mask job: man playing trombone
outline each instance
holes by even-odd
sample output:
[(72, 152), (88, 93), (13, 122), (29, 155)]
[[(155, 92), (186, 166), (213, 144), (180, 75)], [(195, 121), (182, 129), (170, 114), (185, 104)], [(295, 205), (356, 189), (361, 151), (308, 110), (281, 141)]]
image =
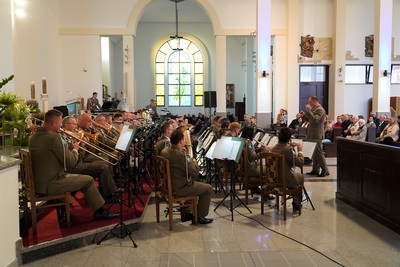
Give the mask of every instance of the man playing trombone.
[(79, 155), (78, 150), (80, 150), (79, 142), (75, 140), (71, 142), (72, 150), (67, 149), (63, 143), (60, 133), (60, 128), (62, 124), (62, 112), (53, 109), (46, 112), (43, 126), (37, 129), (36, 133), (32, 135), (29, 141), (29, 150), (32, 156), (32, 162), (33, 172), (35, 179), (35, 187), (37, 193), (48, 195), (53, 195), (70, 192), (82, 191), (86, 200), (94, 212), (94, 219), (110, 219), (118, 217), (118, 214), (111, 213), (102, 207), (105, 202), (95, 185), (93, 178), (88, 175), (74, 174), (68, 174), (66, 170), (75, 166), (79, 159)]
[[(113, 169), (111, 164), (105, 159), (99, 156), (87, 149), (87, 146), (92, 146), (92, 150), (97, 148), (93, 145), (89, 144), (84, 144), (87, 142), (81, 142), (81, 148), (79, 152), (80, 157), (76, 165), (67, 169), (67, 172), (71, 173), (80, 174), (84, 174), (92, 176), (94, 178), (98, 177), (99, 183), (100, 191), (104, 197), (106, 203), (113, 203), (113, 194), (118, 191), (115, 183), (113, 177)], [(74, 134), (77, 129), (77, 124), (76, 119), (70, 116), (66, 116), (63, 120), (62, 126), (65, 131), (64, 136), (65, 140), (69, 143), (71, 149), (71, 142), (75, 139)], [(69, 134), (67, 137), (67, 132)]]

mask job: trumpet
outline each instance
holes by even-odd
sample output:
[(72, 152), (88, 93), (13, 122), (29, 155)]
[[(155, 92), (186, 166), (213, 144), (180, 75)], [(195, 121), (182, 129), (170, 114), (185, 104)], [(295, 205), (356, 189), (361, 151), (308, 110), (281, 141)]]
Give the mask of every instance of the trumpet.
[(122, 159), (118, 155), (114, 155), (114, 154), (87, 141), (84, 138), (87, 133), (86, 133), (82, 130), (76, 132), (72, 132), (61, 129), (60, 128), (60, 132), (67, 136), (67, 141), (72, 142), (72, 140), (77, 140), (82, 143), (92, 148), (99, 153), (103, 153), (111, 159), (109, 160), (100, 156), (94, 152), (82, 146), (79, 148), (90, 154), (112, 165), (116, 165)]

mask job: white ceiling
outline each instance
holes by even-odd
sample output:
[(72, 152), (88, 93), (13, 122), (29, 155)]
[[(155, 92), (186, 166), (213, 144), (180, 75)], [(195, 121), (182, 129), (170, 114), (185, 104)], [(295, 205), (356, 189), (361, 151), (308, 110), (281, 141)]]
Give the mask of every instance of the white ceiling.
[[(143, 14), (140, 19), (140, 22), (175, 22), (175, 2), (170, 0), (153, 0), (145, 10)], [(192, 0), (186, 0), (178, 3), (178, 21), (187, 23), (196, 22), (210, 22), (209, 18), (202, 8), (198, 5)]]

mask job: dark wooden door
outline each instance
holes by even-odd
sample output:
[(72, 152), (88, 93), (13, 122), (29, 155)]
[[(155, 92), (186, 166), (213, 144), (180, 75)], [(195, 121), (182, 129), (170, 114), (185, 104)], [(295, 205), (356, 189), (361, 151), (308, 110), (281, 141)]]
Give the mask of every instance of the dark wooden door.
[[(308, 104), (308, 98), (311, 96), (317, 96), (320, 103), (323, 106), (327, 113), (328, 113), (328, 92), (329, 94), (328, 85), (328, 66), (324, 66), (325, 68), (325, 74), (324, 81), (319, 81), (301, 82), (300, 80), (299, 101), (300, 105), (299, 109), (301, 110), (305, 110), (305, 105)], [(308, 68), (311, 66), (307, 66)], [(317, 66), (320, 67), (322, 66)]]

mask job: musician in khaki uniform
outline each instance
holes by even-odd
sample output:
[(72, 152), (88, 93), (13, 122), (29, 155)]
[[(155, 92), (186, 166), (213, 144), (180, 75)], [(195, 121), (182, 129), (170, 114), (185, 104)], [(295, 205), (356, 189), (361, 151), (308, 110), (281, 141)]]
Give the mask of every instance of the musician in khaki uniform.
[(49, 110), (45, 115), (44, 125), (37, 130), (31, 137), (29, 141), (29, 150), (32, 156), (32, 162), (33, 172), (35, 179), (35, 188), (37, 193), (48, 195), (54, 195), (69, 192), (82, 191), (89, 205), (94, 212), (94, 219), (109, 219), (117, 217), (117, 214), (112, 214), (102, 207), (105, 202), (96, 187), (93, 178), (87, 175), (71, 174), (66, 174), (66, 169), (74, 166), (78, 162), (79, 154), (79, 142), (73, 140), (72, 144), (73, 150), (70, 151), (63, 143), (59, 133), (62, 122), (62, 113), (57, 110)]
[[(185, 146), (185, 141), (184, 134), (179, 130), (175, 130), (171, 135), (170, 142), (171, 140), (171, 147), (164, 148), (159, 155), (169, 160), (171, 174), (172, 188), (173, 192), (178, 196), (198, 195), (198, 223), (203, 224), (211, 223), (214, 220), (204, 217), (208, 215), (211, 198), (212, 188), (210, 184), (196, 181), (199, 174), (199, 168), (195, 160), (187, 157), (183, 150)], [(189, 213), (182, 213), (182, 221), (193, 219), (193, 215)]]

